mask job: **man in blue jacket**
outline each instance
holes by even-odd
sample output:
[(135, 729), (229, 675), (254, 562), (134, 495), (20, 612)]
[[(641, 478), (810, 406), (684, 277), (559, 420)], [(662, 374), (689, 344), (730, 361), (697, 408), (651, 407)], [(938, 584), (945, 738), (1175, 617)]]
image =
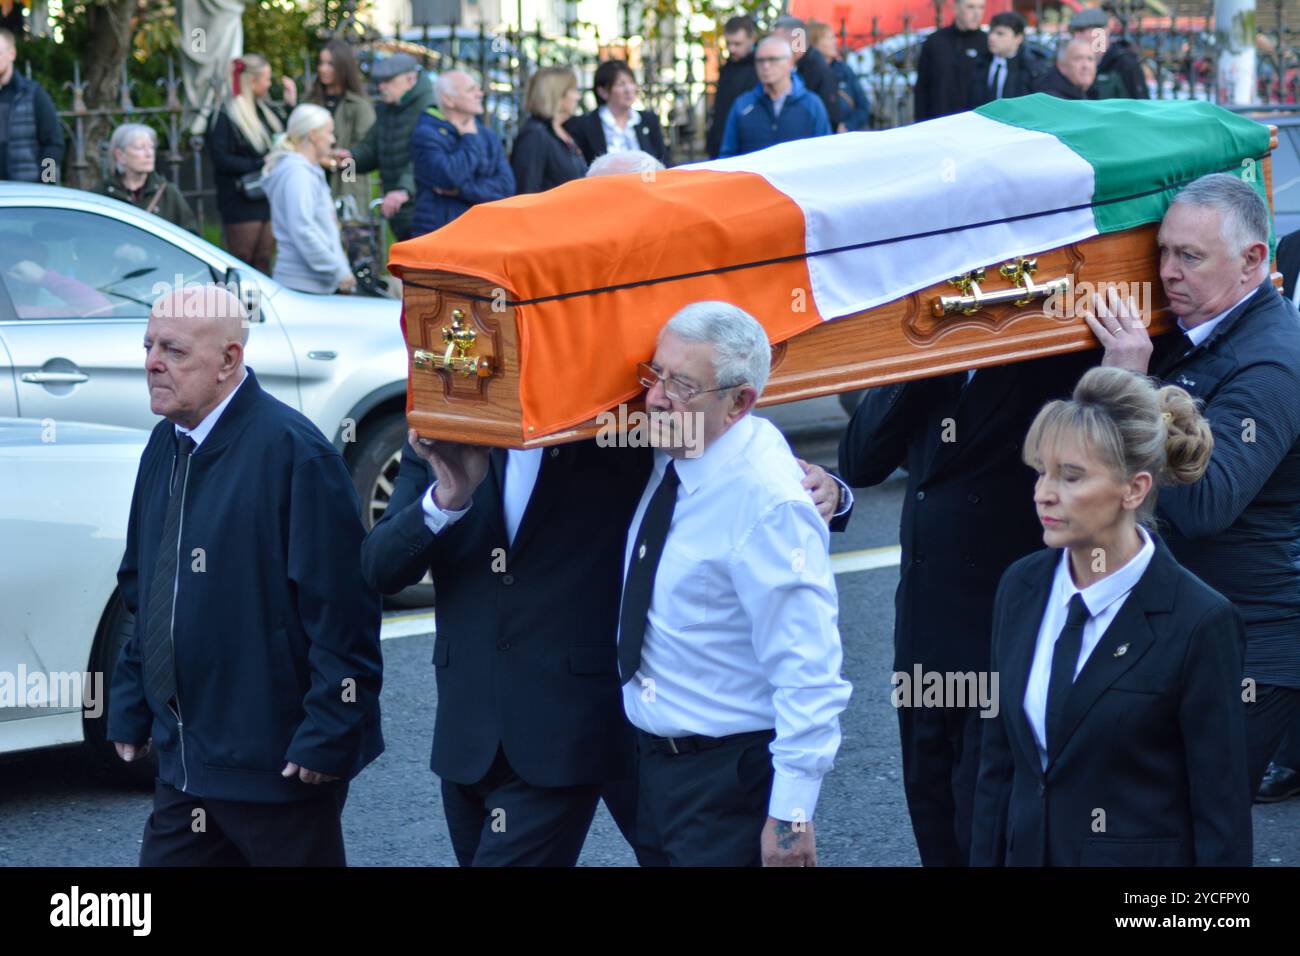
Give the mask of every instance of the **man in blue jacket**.
[(731, 108), (719, 155), (723, 158), (753, 152), (779, 143), (833, 133), (826, 110), (820, 99), (806, 90), (801, 79), (794, 72), (794, 58), (790, 44), (778, 36), (765, 38), (758, 46), (755, 62), (760, 85), (739, 97)]
[(151, 410), (160, 417), (142, 456), (129, 517), (126, 547), (118, 578), (123, 600), (137, 623), (113, 674), (108, 733), (123, 760), (136, 760), (156, 748), (159, 765), (153, 809), (144, 831), (140, 865), (344, 865), (341, 817), (349, 781), (383, 751), (378, 700), (381, 682), (380, 602), (361, 576), (359, 506), (346, 466), (333, 446), (303, 415), (267, 394), (244, 363), (247, 315), (236, 296), (216, 286), (194, 285), (163, 296), (153, 306), (144, 341)]
[(412, 136), (411, 151), (417, 190), (412, 235), (421, 235), (439, 228), (459, 216), (472, 205), (508, 197), (515, 193), (515, 179), (500, 140), (492, 130), (478, 120), (483, 112), (483, 93), (478, 83), (464, 71), (454, 70), (441, 74), (436, 85), (437, 106), (431, 107), (419, 118)]

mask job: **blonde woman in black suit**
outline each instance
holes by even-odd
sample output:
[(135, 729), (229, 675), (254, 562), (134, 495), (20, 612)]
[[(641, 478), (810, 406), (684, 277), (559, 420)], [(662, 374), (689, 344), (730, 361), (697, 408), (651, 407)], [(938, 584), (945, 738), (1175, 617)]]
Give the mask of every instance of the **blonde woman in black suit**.
[(1081, 379), (1070, 401), (1051, 402), (1037, 415), (1024, 444), (1024, 460), (1039, 473), (1034, 498), (1048, 548), (1013, 563), (1001, 580), (994, 607), (992, 669), (999, 677), (999, 715), (985, 721), (973, 824), (973, 865), (1130, 866), (1249, 865), (1253, 856), (1241, 681), (1243, 626), (1235, 607), (1177, 563), (1149, 526), (1158, 482), (1192, 483), (1204, 473), (1214, 445), (1210, 429), (1187, 392), (1117, 368), (1094, 368)]

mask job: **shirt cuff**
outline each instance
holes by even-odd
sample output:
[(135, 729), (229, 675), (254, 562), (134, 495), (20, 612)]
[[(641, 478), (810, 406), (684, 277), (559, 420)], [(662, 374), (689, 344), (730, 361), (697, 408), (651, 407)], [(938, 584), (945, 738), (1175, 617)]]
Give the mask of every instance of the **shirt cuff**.
[(422, 506), (425, 524), (433, 534), (437, 534), (446, 527), (453, 524), (465, 515), (472, 505), (472, 500), (464, 509), (451, 511), (439, 508), (434, 499), (434, 492), (437, 485), (436, 481), (431, 484), (422, 501)]
[(839, 508), (832, 516), (837, 518), (847, 514), (852, 508), (854, 504), (854, 498), (851, 488), (842, 480), (837, 475), (827, 472), (830, 476), (839, 486), (841, 491), (840, 504)]
[(822, 782), (821, 778), (793, 777), (779, 770), (774, 770), (771, 795), (769, 802), (769, 815), (778, 820), (793, 822), (807, 822), (813, 820)]

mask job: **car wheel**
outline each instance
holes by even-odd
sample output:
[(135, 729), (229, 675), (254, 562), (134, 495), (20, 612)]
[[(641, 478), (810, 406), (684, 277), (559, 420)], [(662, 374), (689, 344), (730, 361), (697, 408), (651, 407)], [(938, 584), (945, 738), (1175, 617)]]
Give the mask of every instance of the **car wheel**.
[[(407, 427), (404, 414), (396, 414), (385, 417), (363, 427), (350, 464), (354, 485), (361, 503), (363, 525), (367, 533), (382, 518), (388, 507), (400, 469), (402, 450), (406, 441)], [(433, 604), (434, 594), (431, 576), (427, 573), (422, 581), (386, 599), (387, 604), (401, 608), (427, 607)]]
[(111, 704), (111, 687), (114, 671), (122, 649), (135, 632), (135, 620), (126, 607), (119, 593), (115, 591), (92, 649), (90, 668), (91, 674), (103, 674), (102, 708), (98, 717), (83, 716), (84, 737), (93, 759), (124, 784), (151, 788), (157, 775), (156, 754), (152, 752), (144, 759), (126, 763), (118, 757), (114, 744), (107, 737), (108, 714)]

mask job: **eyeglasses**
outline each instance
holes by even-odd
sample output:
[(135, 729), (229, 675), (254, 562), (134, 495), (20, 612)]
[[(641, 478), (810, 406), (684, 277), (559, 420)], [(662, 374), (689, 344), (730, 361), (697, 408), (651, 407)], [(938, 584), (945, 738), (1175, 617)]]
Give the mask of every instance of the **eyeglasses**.
[(658, 383), (663, 383), (666, 397), (671, 401), (686, 404), (699, 395), (734, 388), (745, 383), (739, 382), (707, 389), (688, 386), (663, 375), (649, 363), (637, 363), (638, 382), (649, 391)]
[(780, 57), (759, 57), (755, 59), (755, 64), (759, 66), (767, 65), (771, 65), (784, 62), (791, 58), (782, 56)]

